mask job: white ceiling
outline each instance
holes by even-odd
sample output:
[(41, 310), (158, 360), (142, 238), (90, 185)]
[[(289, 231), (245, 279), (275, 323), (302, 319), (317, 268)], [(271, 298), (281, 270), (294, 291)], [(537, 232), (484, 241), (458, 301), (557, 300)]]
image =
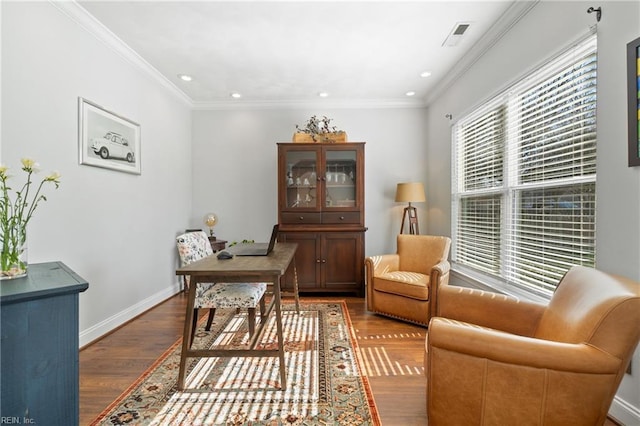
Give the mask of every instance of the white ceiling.
[[(195, 105), (241, 103), (292, 104), (330, 102), (350, 102), (380, 104), (423, 104), (465, 55), (472, 55), (474, 45), (515, 2), (507, 1), (225, 1), (78, 1), (80, 5), (187, 96)], [(458, 23), (468, 23), (470, 26), (455, 48), (442, 45)], [(180, 81), (178, 74), (188, 74), (194, 78), (191, 82)], [(243, 95), (239, 100), (229, 97), (234, 91)], [(319, 92), (328, 92), (328, 98), (318, 98)], [(420, 77), (423, 71), (430, 71), (431, 77)], [(411, 99), (404, 94), (409, 91), (417, 93)]]

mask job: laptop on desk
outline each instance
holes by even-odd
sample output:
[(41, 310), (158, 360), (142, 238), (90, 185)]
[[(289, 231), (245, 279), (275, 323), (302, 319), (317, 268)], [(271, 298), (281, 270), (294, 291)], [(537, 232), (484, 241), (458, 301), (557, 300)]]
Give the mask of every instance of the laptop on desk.
[(273, 249), (277, 240), (279, 224), (274, 225), (269, 243), (242, 243), (230, 248), (230, 252), (237, 256), (265, 256), (269, 254)]

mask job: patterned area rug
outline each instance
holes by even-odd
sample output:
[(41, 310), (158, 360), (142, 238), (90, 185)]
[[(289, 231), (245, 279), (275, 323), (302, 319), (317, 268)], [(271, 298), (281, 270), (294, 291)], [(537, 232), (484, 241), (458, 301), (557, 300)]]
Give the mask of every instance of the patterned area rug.
[[(179, 392), (176, 387), (182, 340), (175, 343), (124, 393), (95, 420), (91, 425), (363, 425), (381, 425), (367, 378), (363, 376), (357, 348), (345, 302), (333, 303), (300, 304), (301, 313), (297, 314), (293, 305), (283, 305), (283, 322), (287, 376), (286, 390), (280, 390), (279, 361), (277, 357), (261, 358), (189, 358), (186, 386), (190, 391)], [(246, 311), (238, 313), (233, 310), (217, 310), (211, 332), (206, 332), (202, 322), (197, 329), (194, 348), (217, 347), (243, 348), (248, 338)], [(274, 318), (271, 314), (259, 344), (268, 349), (277, 347)]]

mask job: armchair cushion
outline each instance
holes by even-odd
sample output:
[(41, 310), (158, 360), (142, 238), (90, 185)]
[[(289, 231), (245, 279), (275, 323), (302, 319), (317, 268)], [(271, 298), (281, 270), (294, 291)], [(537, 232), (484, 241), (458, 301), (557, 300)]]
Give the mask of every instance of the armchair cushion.
[(397, 271), (384, 274), (376, 278), (376, 290), (379, 291), (427, 301), (429, 297), (428, 291), (429, 277), (423, 274), (404, 271)]

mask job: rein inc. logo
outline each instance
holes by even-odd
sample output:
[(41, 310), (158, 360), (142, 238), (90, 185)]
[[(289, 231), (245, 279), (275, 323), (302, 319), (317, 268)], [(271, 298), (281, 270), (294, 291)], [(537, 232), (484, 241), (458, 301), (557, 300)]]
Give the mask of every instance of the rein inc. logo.
[(8, 416), (0, 416), (0, 424), (36, 424), (36, 421), (33, 419), (28, 417)]

